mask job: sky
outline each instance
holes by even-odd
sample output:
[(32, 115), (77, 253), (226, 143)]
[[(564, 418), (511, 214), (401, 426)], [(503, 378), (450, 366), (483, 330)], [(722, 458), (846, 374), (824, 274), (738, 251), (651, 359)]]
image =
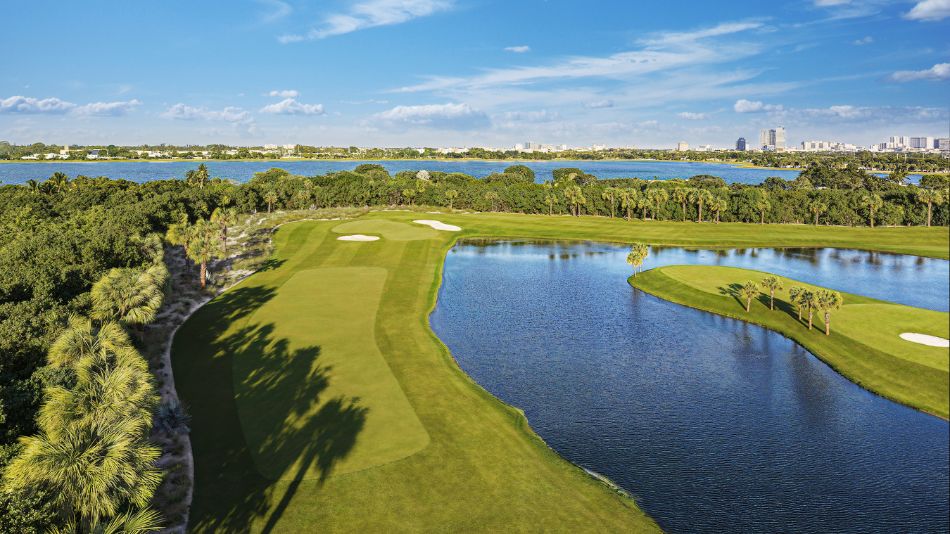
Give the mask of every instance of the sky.
[(784, 125), (790, 145), (805, 140), (830, 140), (866, 145), (893, 135), (950, 136), (950, 0), (804, 0), (785, 2), (632, 2), (628, 0), (261, 0), (132, 2), (35, 0), (19, 3), (0, 20), (0, 44), (9, 57), (0, 73), (0, 139), (15, 143), (88, 144), (302, 144), (322, 146), (508, 146), (523, 142), (668, 148), (680, 141), (728, 148), (741, 136), (755, 144), (760, 129)]

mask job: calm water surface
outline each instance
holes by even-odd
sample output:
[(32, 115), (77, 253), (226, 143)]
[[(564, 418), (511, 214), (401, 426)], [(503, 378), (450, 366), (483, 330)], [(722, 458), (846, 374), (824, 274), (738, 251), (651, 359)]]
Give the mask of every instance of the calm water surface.
[[(331, 171), (350, 170), (363, 163), (375, 163), (383, 165), (389, 172), (426, 169), (431, 171), (460, 172), (477, 177), (483, 177), (517, 163), (525, 164), (535, 170), (538, 182), (551, 179), (553, 169), (565, 167), (575, 167), (601, 178), (636, 177), (647, 179), (687, 178), (699, 174), (708, 174), (721, 177), (731, 183), (760, 183), (772, 175), (791, 180), (798, 176), (799, 171), (742, 168), (734, 165), (693, 162), (646, 161), (531, 161), (527, 162), (507, 161), (443, 161), (421, 160), (365, 161), (312, 161), (206, 161), (212, 176), (228, 178), (241, 182), (249, 180), (255, 174), (277, 166), (295, 174), (310, 176), (324, 174)], [(157, 161), (153, 162), (73, 162), (9, 163), (0, 164), (0, 183), (22, 183), (30, 179), (42, 180), (58, 170), (70, 176), (83, 175), (126, 179), (138, 182), (158, 179), (183, 178), (188, 170), (196, 168), (200, 162), (177, 161)], [(920, 176), (914, 175), (908, 178), (915, 183)]]
[[(532, 427), (557, 451), (577, 464), (606, 475), (631, 492), (664, 529), (673, 532), (943, 532), (949, 531), (948, 423), (875, 396), (847, 381), (797, 344), (765, 329), (669, 303), (628, 287), (625, 248), (598, 244), (496, 244), (489, 247), (462, 243), (448, 254), (437, 306), (430, 319), (433, 329), (452, 351), (462, 368), (494, 395), (525, 410)], [(795, 270), (812, 264), (812, 281), (863, 279), (867, 295), (902, 276), (937, 289), (947, 302), (946, 263), (916, 262), (909, 258), (830, 250), (810, 254), (764, 250), (724, 255), (668, 249), (651, 255), (659, 263), (717, 263), (750, 266), (809, 279)]]

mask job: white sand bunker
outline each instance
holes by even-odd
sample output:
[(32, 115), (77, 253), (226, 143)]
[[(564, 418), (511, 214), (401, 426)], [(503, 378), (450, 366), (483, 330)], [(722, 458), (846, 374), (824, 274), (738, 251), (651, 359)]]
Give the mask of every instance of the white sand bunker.
[(434, 220), (415, 220), (412, 222), (416, 223), (426, 225), (436, 230), (447, 231), (451, 231), (456, 232), (461, 230), (459, 226), (450, 225)]
[(378, 236), (372, 236), (360, 234), (353, 234), (351, 235), (344, 235), (337, 238), (337, 240), (344, 241), (359, 241), (363, 242), (370, 241), (376, 241), (380, 239)]
[(940, 337), (917, 333), (901, 333), (900, 338), (911, 342), (929, 346), (945, 348), (950, 347), (950, 340)]

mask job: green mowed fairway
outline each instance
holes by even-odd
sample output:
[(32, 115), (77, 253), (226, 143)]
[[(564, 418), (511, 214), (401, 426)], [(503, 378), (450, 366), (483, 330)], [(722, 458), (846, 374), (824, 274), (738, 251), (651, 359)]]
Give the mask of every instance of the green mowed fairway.
[[(192, 414), (191, 437), (195, 460), (195, 487), (189, 529), (197, 532), (408, 531), (551, 531), (622, 532), (657, 531), (657, 525), (630, 500), (556, 455), (531, 430), (522, 412), (495, 399), (464, 374), (428, 326), (428, 315), (435, 304), (444, 256), (457, 237), (483, 237), (590, 240), (710, 247), (749, 246), (835, 246), (948, 257), (948, 232), (940, 228), (866, 229), (628, 221), (595, 217), (555, 217), (503, 214), (431, 214), (375, 211), (352, 221), (308, 221), (283, 225), (274, 235), (275, 253), (260, 271), (199, 309), (176, 333), (172, 354), (177, 390)], [(934, 406), (946, 405), (946, 371), (871, 349), (856, 362), (892, 360), (907, 366), (897, 371), (909, 389), (933, 390), (930, 379), (944, 380), (943, 397), (930, 399)], [(441, 232), (411, 222), (422, 217), (463, 227), (461, 232)], [(336, 237), (353, 232), (381, 236), (376, 242), (342, 242)], [(709, 298), (734, 306), (726, 297), (708, 293)], [(835, 367), (854, 379), (844, 364)]]
[[(258, 309), (242, 328), (252, 331), (251, 339), (262, 341), (244, 349), (234, 361), (236, 401), (245, 437), (261, 475), (274, 479), (311, 479), (363, 469), (405, 457), (424, 448), (430, 439), (377, 347), (374, 332), (376, 312), (388, 272), (377, 267), (301, 269), (281, 286), (276, 296)], [(293, 378), (302, 379), (297, 383), (287, 382)]]
[(950, 413), (950, 350), (913, 343), (898, 337), (903, 332), (921, 333), (946, 338), (950, 337), (950, 314), (891, 303), (845, 293), (843, 307), (831, 313), (832, 335), (825, 336), (823, 314), (817, 311), (814, 316), (814, 330), (807, 330), (807, 316), (799, 322), (796, 308), (789, 302), (788, 289), (794, 286), (817, 287), (780, 276), (784, 288), (775, 292), (775, 310), (769, 310), (769, 296), (763, 292), (753, 302), (750, 313), (745, 311), (745, 303), (736, 291), (749, 280), (759, 283), (769, 273), (729, 267), (711, 266), (668, 266), (647, 271), (630, 279), (634, 286), (671, 301), (762, 325), (782, 333), (798, 342), (853, 381), (876, 393), (919, 409), (947, 418)]

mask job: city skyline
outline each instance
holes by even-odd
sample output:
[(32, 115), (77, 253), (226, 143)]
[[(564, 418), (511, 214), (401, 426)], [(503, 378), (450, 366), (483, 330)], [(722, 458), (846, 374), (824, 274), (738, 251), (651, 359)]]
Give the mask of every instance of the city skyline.
[[(820, 0), (777, 6), (740, 2), (718, 7), (699, 3), (653, 8), (648, 15), (619, 1), (595, 10), (565, 2), (528, 2), (514, 6), (483, 0), (375, 0), (317, 3), (264, 0), (207, 6), (170, 2), (155, 7), (147, 27), (128, 10), (37, 2), (0, 21), (0, 41), (26, 60), (0, 78), (0, 139), (16, 143), (209, 144), (255, 145), (291, 143), (344, 146), (513, 146), (530, 138), (549, 145), (672, 148), (684, 140), (693, 146), (731, 147), (742, 136), (753, 146), (761, 131), (785, 125), (788, 148), (817, 139), (867, 146), (897, 135), (944, 138), (950, 129), (948, 105), (950, 0), (904, 2)], [(47, 30), (38, 33), (29, 21), (43, 20)], [(585, 39), (561, 39), (558, 35), (583, 35)]]

